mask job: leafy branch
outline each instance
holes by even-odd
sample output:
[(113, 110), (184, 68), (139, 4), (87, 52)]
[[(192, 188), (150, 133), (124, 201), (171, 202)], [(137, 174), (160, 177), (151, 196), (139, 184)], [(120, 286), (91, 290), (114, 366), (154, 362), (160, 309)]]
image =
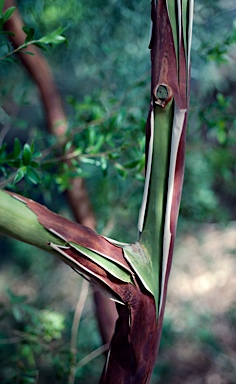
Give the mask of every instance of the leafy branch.
[[(43, 50), (47, 51), (46, 45), (55, 45), (63, 43), (67, 43), (67, 40), (63, 33), (66, 29), (62, 27), (59, 27), (54, 31), (38, 39), (35, 38), (35, 32), (33, 28), (27, 26), (23, 26), (22, 29), (25, 32), (26, 36), (24, 43), (15, 48), (16, 49), (11, 50), (0, 58), (0, 62), (1, 61), (8, 59), (10, 55), (16, 54), (20, 52), (31, 55), (34, 55), (34, 53), (30, 51), (25, 51), (30, 45), (34, 45)], [(4, 1), (2, 0), (0, 2), (0, 14), (1, 12), (0, 21), (0, 34), (5, 35), (11, 36), (15, 36), (14, 32), (4, 30), (4, 25), (11, 17), (16, 10), (15, 6), (8, 8), (3, 14)], [(8, 49), (11, 49), (8, 43), (6, 43)]]

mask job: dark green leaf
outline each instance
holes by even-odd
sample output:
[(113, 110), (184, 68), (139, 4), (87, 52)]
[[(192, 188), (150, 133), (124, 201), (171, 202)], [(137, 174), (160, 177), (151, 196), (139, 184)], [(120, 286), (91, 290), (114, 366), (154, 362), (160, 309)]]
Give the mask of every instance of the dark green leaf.
[(14, 159), (9, 159), (11, 160), (7, 160), (7, 164), (12, 167), (16, 168), (20, 168), (21, 166), (21, 160), (17, 159), (16, 160)]
[(43, 50), (46, 52), (47, 52), (47, 49), (44, 44), (37, 42), (36, 42), (32, 44)]
[(22, 53), (29, 55), (34, 56), (34, 53), (33, 52), (25, 51)]
[(125, 164), (124, 167), (126, 168), (130, 168), (130, 169), (134, 168), (140, 163), (140, 159), (135, 159), (137, 160), (134, 160), (130, 162)]
[(35, 161), (31, 161), (30, 166), (34, 168), (37, 168), (41, 165), (39, 163)]
[(6, 61), (17, 64), (18, 63), (20, 63), (20, 60), (11, 58), (9, 57), (5, 58), (4, 59), (5, 63)]
[(26, 170), (26, 175), (30, 181), (34, 184), (38, 184), (41, 183), (41, 179), (38, 173), (33, 167), (29, 166), (28, 166)]
[(103, 172), (104, 175), (108, 174), (107, 173), (107, 164), (108, 166), (107, 159), (105, 157), (101, 157), (100, 164), (101, 164), (101, 168)]
[(23, 28), (22, 28), (24, 32), (25, 32), (27, 36), (26, 35), (25, 43), (29, 43), (30, 41), (34, 40), (34, 30), (33, 28), (24, 26)]
[(17, 183), (24, 178), (26, 172), (26, 168), (24, 167), (20, 167), (22, 168), (19, 168), (14, 179), (13, 184), (16, 184)]
[(22, 155), (22, 159), (23, 165), (27, 166), (28, 165), (30, 164), (31, 160), (31, 149), (28, 143), (27, 142), (24, 146)]
[(118, 173), (122, 178), (126, 178), (128, 173), (122, 165), (118, 163), (115, 163), (115, 167)]
[[(2, 35), (13, 36), (14, 38), (15, 34), (13, 32), (9, 31), (1, 31), (1, 32)], [(0, 30), (1, 28), (1, 18), (0, 20)]]
[(12, 7), (8, 8), (5, 12), (3, 16), (4, 20), (4, 23), (11, 17), (14, 12), (16, 8), (17, 7)]
[(17, 158), (21, 151), (21, 144), (18, 138), (15, 138), (14, 142), (13, 155), (15, 159)]
[(34, 140), (33, 140), (30, 146), (31, 152), (31, 154), (33, 154), (35, 149), (35, 144)]

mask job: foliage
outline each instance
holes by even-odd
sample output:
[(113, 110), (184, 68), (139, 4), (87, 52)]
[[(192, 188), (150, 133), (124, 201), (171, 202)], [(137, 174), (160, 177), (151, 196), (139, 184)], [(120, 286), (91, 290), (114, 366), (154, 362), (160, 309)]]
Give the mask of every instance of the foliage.
[[(30, 82), (25, 76), (2, 32), (1, 55), (14, 62), (2, 61), (1, 100), (4, 107), (0, 112), (2, 127), (0, 134), (0, 160), (1, 184), (51, 205), (52, 209), (61, 206), (61, 211), (67, 208), (60, 193), (69, 187), (70, 177), (85, 176), (95, 212), (100, 219), (97, 229), (109, 235), (127, 240), (136, 236), (136, 224), (143, 186), (144, 162), (144, 134), (148, 96), (148, 29), (144, 15), (149, 13), (149, 5), (142, 1), (138, 4), (133, 1), (93, 2), (31, 1), (18, 2), (27, 22), (25, 47), (35, 39), (36, 44), (50, 45), (63, 40), (64, 32), (69, 42), (68, 46), (53, 47), (45, 53), (52, 65), (59, 86), (65, 99), (70, 123), (67, 139), (62, 144), (46, 134), (37, 96)], [(198, 1), (197, 6), (193, 47), (192, 111), (189, 121), (185, 183), (181, 211), (181, 225), (186, 229), (191, 221), (195, 223), (223, 221), (235, 218), (236, 213), (231, 204), (235, 198), (235, 100), (233, 88), (234, 80), (235, 26), (232, 22), (227, 2), (206, 2)], [(8, 327), (24, 333), (16, 336), (21, 340), (19, 345), (2, 344), (1, 353), (6, 383), (16, 377), (23, 382), (36, 382), (39, 361), (46, 354), (48, 361), (45, 372), (57, 371), (59, 375), (55, 382), (66, 380), (68, 373), (67, 365), (70, 360), (69, 343), (64, 326), (70, 327), (72, 315), (49, 309), (45, 312), (46, 305), (36, 301), (29, 304), (26, 298), (9, 293), (6, 303), (2, 305), (3, 321), (7, 322), (8, 330), (2, 331), (2, 338), (14, 337)], [(192, 324), (183, 331), (191, 334), (204, 323), (205, 327), (195, 335), (202, 348), (209, 346), (213, 354), (220, 355), (219, 346), (214, 344), (211, 331), (211, 320), (204, 318), (188, 320)], [(168, 348), (175, 338), (182, 337), (168, 318), (164, 326), (163, 350)], [(91, 329), (85, 320), (83, 348), (92, 334), (91, 351), (100, 344), (93, 319)], [(170, 374), (171, 367), (164, 361), (160, 364), (162, 380)], [(59, 330), (52, 329), (48, 317), (55, 314), (60, 324)], [(8, 103), (14, 106), (13, 112), (9, 117), (5, 107)], [(66, 158), (72, 159), (72, 165), (65, 165), (60, 161)], [(154, 372), (154, 380), (160, 379), (160, 372)], [(16, 263), (23, 264), (22, 259), (16, 257)], [(236, 313), (232, 308), (231, 318)], [(83, 376), (89, 372), (84, 368)], [(12, 369), (18, 361), (17, 369)], [(52, 272), (55, 266), (49, 266)], [(44, 339), (47, 334), (50, 340)], [(71, 152), (72, 145), (76, 149)]]

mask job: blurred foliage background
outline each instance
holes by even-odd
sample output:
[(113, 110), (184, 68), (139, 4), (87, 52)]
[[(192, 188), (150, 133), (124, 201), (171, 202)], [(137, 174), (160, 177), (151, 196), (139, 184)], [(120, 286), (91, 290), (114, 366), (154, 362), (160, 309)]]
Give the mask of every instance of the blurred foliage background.
[[(44, 114), (37, 89), (17, 58), (1, 61), (0, 95), (1, 99), (0, 158), (0, 185), (39, 201), (60, 214), (72, 218), (63, 193), (69, 184), (70, 177), (81, 176), (85, 178), (92, 205), (96, 215), (98, 232), (121, 241), (135, 241), (137, 233), (136, 224), (142, 195), (144, 175), (145, 122), (149, 107), (150, 64), (148, 47), (150, 34), (150, 4), (145, 1), (101, 1), (23, 0), (18, 2), (20, 11), (27, 25), (35, 29), (35, 37), (39, 38), (62, 26), (68, 43), (52, 47), (44, 54), (51, 66), (67, 112), (69, 124), (68, 143), (61, 149), (46, 131)], [(161, 348), (152, 383), (231, 384), (236, 383), (236, 346), (235, 333), (236, 309), (233, 259), (235, 255), (236, 186), (235, 179), (236, 117), (235, 112), (236, 6), (232, 0), (195, 0), (195, 8), (192, 59), (191, 101), (187, 140), (185, 181), (179, 221), (178, 237)], [(1, 236), (0, 316), (1, 320), (0, 343), (0, 378), (2, 383), (68, 383), (73, 359), (70, 349), (71, 328), (75, 309), (81, 290), (82, 280), (65, 265), (40, 251)], [(102, 353), (89, 363), (90, 353), (102, 345), (89, 292), (79, 328), (76, 382), (97, 383), (104, 360)], [(56, 160), (66, 154), (72, 144), (76, 147), (77, 155), (73, 160), (73, 169)], [(32, 163), (24, 175), (17, 173), (18, 167), (24, 167), (25, 143), (30, 145)], [(1, 35), (1, 57), (7, 52), (5, 36)]]

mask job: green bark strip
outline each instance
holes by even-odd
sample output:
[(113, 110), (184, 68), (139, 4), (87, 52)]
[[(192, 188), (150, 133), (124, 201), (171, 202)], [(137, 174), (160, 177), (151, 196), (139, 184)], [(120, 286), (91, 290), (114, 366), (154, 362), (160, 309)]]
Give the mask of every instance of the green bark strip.
[(71, 246), (59, 246), (53, 243), (49, 243), (50, 247), (55, 251), (57, 256), (64, 262), (68, 265), (76, 272), (95, 286), (102, 292), (112, 300), (124, 306), (124, 302), (122, 300), (110, 286), (106, 278), (102, 277), (99, 273), (96, 273), (82, 264), (82, 263), (78, 261), (74, 254), (73, 257), (67, 253)]
[[(158, 278), (161, 272), (161, 265), (163, 253), (163, 245), (164, 229), (165, 213), (167, 198), (167, 190), (169, 170), (171, 139), (173, 119), (173, 103), (169, 103), (164, 110), (160, 106), (155, 106), (154, 115), (154, 135), (151, 177), (149, 187), (148, 203), (146, 209), (146, 217), (141, 235), (139, 240), (146, 250), (147, 256), (147, 260), (150, 256), (152, 265), (152, 275), (156, 276), (155, 280), (152, 284), (152, 292), (154, 295), (156, 303), (158, 304), (160, 299), (160, 288)], [(145, 277), (146, 282), (150, 281), (150, 273), (147, 267), (145, 271), (137, 265), (136, 270), (141, 271), (143, 278)]]
[[(153, 29), (151, 43), (152, 75), (151, 104), (149, 117), (150, 121), (147, 126), (149, 142), (145, 184), (143, 202), (141, 207), (139, 220), (140, 242), (146, 254), (147, 261), (140, 266), (138, 261), (132, 254), (132, 265), (144, 284), (154, 295), (159, 315), (163, 309), (173, 249), (179, 204), (183, 178), (184, 140), (186, 127), (188, 102), (189, 60), (191, 40), (193, 1), (189, 0), (161, 0), (153, 2)], [(151, 259), (152, 271), (150, 274), (150, 261)]]
[(87, 257), (115, 277), (120, 280), (127, 283), (132, 283), (132, 279), (131, 274), (122, 268), (118, 266), (113, 262), (94, 252), (81, 246), (78, 244), (71, 242), (67, 243), (72, 247), (79, 251), (82, 254)]

